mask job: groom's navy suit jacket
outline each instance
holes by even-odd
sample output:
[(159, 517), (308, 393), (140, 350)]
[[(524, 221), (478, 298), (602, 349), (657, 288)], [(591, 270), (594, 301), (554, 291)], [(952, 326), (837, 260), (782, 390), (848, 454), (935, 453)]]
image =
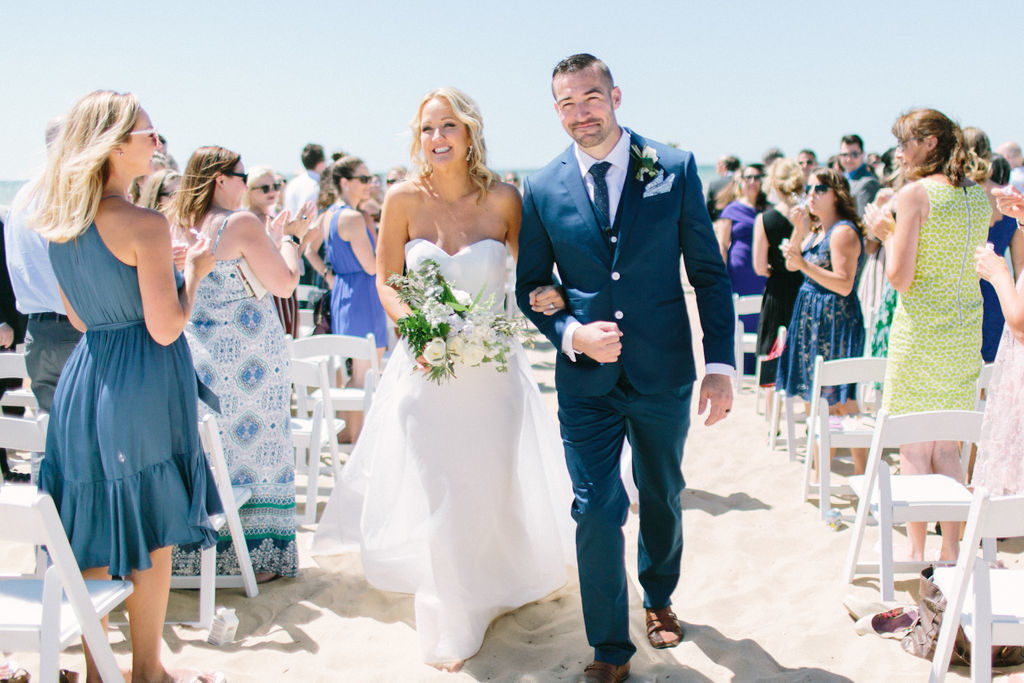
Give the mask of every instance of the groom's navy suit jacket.
[[(595, 396), (610, 392), (623, 370), (630, 383), (642, 394), (658, 393), (694, 382), (696, 378), (689, 321), (680, 276), (680, 253), (697, 299), (705, 362), (734, 365), (734, 322), (731, 286), (710, 222), (692, 154), (650, 141), (624, 128), (639, 150), (649, 145), (657, 151), (659, 178), (637, 179), (638, 160), (632, 152), (615, 224), (619, 238), (613, 251), (603, 233), (586, 190), (572, 146), (543, 169), (526, 178), (516, 286), (519, 307), (559, 350), (570, 313), (582, 324), (598, 321), (616, 322), (622, 332), (622, 351), (618, 363), (600, 364), (580, 353), (574, 362), (559, 352), (556, 363), (556, 387), (566, 395)], [(555, 264), (568, 298), (568, 310), (549, 316), (531, 311), (528, 292), (552, 281), (552, 268)]]

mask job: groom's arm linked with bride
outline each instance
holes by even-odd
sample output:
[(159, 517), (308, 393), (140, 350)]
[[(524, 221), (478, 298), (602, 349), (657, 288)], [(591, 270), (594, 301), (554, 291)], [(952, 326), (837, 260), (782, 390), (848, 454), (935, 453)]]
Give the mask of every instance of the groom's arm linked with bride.
[[(680, 274), (680, 255), (697, 300), (706, 370), (699, 394), (699, 412), (711, 407), (705, 425), (724, 419), (732, 404), (730, 373), (734, 372), (732, 291), (706, 208), (693, 156), (621, 128), (614, 117), (622, 96), (604, 63), (585, 53), (564, 59), (553, 71), (552, 90), (559, 119), (575, 143), (525, 183), (516, 290), (519, 307), (558, 350), (556, 376), (559, 421), (575, 495), (572, 513), (577, 523), (577, 552), (585, 625), (596, 658), (579, 680), (618, 681), (629, 675), (629, 660), (636, 648), (629, 638), (627, 589), (622, 530), (630, 506), (618, 472), (624, 438), (629, 438), (641, 508), (639, 566), (651, 646), (674, 647), (683, 638), (682, 629), (669, 607), (679, 578), (682, 538), (680, 495), (684, 486), (681, 463), (696, 372), (690, 328)], [(555, 265), (566, 293), (566, 309), (547, 316), (531, 307), (531, 290), (552, 283)]]

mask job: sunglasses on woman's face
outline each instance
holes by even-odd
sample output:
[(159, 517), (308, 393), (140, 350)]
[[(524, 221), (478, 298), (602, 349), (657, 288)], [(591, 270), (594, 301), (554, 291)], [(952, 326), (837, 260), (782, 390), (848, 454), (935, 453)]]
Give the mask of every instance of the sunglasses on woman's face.
[(265, 194), (268, 194), (272, 191), (280, 191), (281, 187), (281, 183), (275, 183), (271, 184), (265, 184), (256, 186), (251, 189), (258, 190)]
[(243, 183), (247, 183), (248, 177), (248, 173), (240, 173), (232, 171), (224, 174), (227, 175), (237, 177), (241, 179)]
[(369, 184), (376, 177), (372, 175), (356, 175), (358, 176), (353, 176), (352, 180), (357, 180), (361, 183), (365, 184)]
[(744, 181), (755, 181), (760, 182), (764, 176), (761, 175), (744, 175), (742, 177)]
[(814, 193), (819, 195), (823, 195), (827, 193), (830, 189), (827, 185), (823, 184), (816, 184), (814, 185), (805, 185), (805, 193), (809, 194)]

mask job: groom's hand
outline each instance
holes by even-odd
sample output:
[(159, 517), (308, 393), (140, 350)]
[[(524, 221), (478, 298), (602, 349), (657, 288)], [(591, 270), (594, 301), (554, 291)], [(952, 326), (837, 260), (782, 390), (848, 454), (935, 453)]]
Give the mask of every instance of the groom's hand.
[(620, 356), (622, 345), (620, 340), (622, 333), (615, 322), (597, 321), (579, 327), (574, 332), (572, 342), (573, 349), (583, 353), (599, 363), (611, 363), (616, 361)]
[(709, 426), (725, 418), (731, 407), (733, 399), (731, 378), (723, 374), (707, 374), (702, 381), (699, 394), (698, 414), (703, 414), (710, 401), (710, 410), (704, 425)]

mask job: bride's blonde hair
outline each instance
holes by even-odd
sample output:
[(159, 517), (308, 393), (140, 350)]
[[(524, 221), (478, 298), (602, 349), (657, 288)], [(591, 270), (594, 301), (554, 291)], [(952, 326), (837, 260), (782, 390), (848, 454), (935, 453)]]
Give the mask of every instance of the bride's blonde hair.
[(420, 101), (416, 115), (410, 123), (412, 138), (410, 156), (419, 176), (426, 177), (432, 173), (432, 166), (423, 158), (420, 137), (423, 107), (432, 99), (441, 99), (448, 103), (457, 119), (466, 126), (471, 145), (467, 162), (470, 179), (480, 190), (482, 199), (488, 192), (492, 183), (501, 179), (486, 166), (486, 147), (483, 136), (483, 121), (477, 105), (468, 95), (453, 87), (442, 87), (427, 92)]
[(97, 90), (79, 100), (67, 116), (47, 161), (45, 170), (32, 187), (32, 195), (36, 198), (38, 208), (29, 219), (30, 225), (46, 239), (55, 242), (66, 242), (82, 234), (92, 222), (98, 209), (104, 185), (109, 175), (109, 157), (117, 145), (127, 142), (141, 108), (135, 94)]

